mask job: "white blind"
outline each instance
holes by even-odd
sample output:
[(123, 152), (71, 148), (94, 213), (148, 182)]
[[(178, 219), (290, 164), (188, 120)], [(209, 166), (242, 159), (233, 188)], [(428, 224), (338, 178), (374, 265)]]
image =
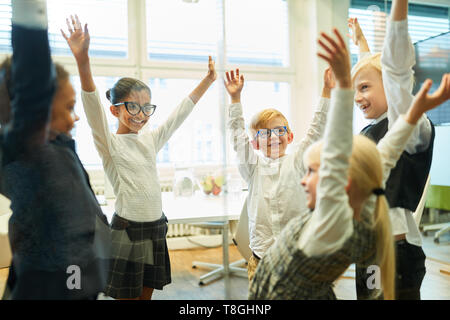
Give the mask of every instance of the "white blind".
[[(389, 15), (391, 7), (391, 1), (375, 0), (352, 0), (349, 10), (349, 17), (357, 17), (368, 43), (370, 49), (372, 53), (381, 52), (385, 34), (386, 19)], [(413, 43), (449, 31), (449, 6), (444, 7), (414, 4), (409, 3), (408, 12), (408, 26), (411, 39)], [(357, 60), (358, 49), (352, 42), (350, 48), (354, 64)]]
[[(60, 32), (60, 28), (67, 32), (66, 18), (74, 14), (78, 14), (83, 25), (87, 22), (91, 35), (90, 55), (94, 57), (115, 58), (126, 58), (128, 55), (128, 25), (127, 0), (47, 0), (47, 5), (49, 25), (49, 38), (52, 54), (57, 55), (71, 55), (70, 50)], [(0, 0), (0, 53), (11, 53), (11, 0)]]
[[(216, 56), (217, 50), (225, 50), (228, 64), (267, 66), (280, 66), (285, 67), (289, 65), (289, 57), (288, 8), (286, 0), (226, 0), (224, 10), (222, 10), (222, 0), (193, 1), (183, 0), (146, 0), (147, 21), (148, 55), (150, 60), (182, 61), (193, 61), (202, 62), (206, 61), (208, 55)], [(221, 40), (222, 28), (225, 28), (226, 41)]]

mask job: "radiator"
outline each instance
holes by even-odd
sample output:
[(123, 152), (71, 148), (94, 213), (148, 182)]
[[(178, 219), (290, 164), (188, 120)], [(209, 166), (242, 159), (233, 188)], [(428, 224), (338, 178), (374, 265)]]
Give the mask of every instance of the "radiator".
[[(212, 234), (215, 232), (204, 228), (198, 227), (188, 224), (169, 224), (168, 229), (167, 238), (184, 237), (188, 236), (203, 235), (207, 235)], [(96, 171), (89, 171), (89, 176), (91, 185), (96, 195), (104, 195), (105, 191), (105, 179), (103, 170), (98, 170)], [(161, 181), (161, 192), (172, 192), (172, 180), (168, 181)]]
[(169, 224), (168, 227), (168, 231), (167, 236), (168, 238), (189, 236), (198, 235), (204, 234), (203, 230), (200, 228), (187, 224)]

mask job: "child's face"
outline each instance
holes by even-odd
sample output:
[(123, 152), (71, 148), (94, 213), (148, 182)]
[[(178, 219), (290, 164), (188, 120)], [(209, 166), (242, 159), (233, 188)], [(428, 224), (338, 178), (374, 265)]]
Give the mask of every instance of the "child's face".
[[(127, 110), (124, 104), (117, 107), (111, 107), (111, 111), (119, 120), (122, 126), (126, 127), (129, 131), (129, 133), (136, 133), (141, 130), (148, 121), (151, 116), (145, 116), (141, 109), (136, 115), (130, 114)], [(130, 95), (125, 98), (123, 102), (133, 102), (143, 106), (150, 103), (150, 98), (149, 93), (145, 90), (140, 90), (138, 91), (131, 91)]]
[(75, 122), (79, 120), (79, 117), (75, 114), (74, 109), (75, 103), (76, 101), (75, 96), (75, 92), (69, 80), (63, 80), (59, 85), (58, 89), (54, 97), (52, 105), (51, 116), (51, 121), (50, 126), (51, 130), (60, 133), (64, 133), (70, 136), (70, 131), (74, 128)]
[(302, 178), (301, 183), (304, 188), (307, 198), (307, 204), (308, 208), (312, 210), (315, 208), (316, 200), (316, 191), (317, 185), (319, 178), (318, 170), (320, 165), (317, 163), (308, 163), (307, 166), (307, 171), (306, 175)]
[[(257, 135), (257, 149), (261, 150), (265, 156), (270, 158), (275, 159), (279, 158), (285, 155), (286, 148), (293, 140), (293, 132), (287, 133), (287, 131), (284, 135), (278, 136), (272, 131), (270, 137), (264, 138)], [(282, 127), (287, 125), (282, 119), (277, 117), (268, 121), (266, 129), (273, 129)]]
[(387, 111), (387, 103), (383, 85), (381, 73), (372, 67), (368, 67), (361, 70), (356, 76), (354, 80), (355, 96), (355, 101), (357, 105), (362, 111), (366, 119), (376, 119)]

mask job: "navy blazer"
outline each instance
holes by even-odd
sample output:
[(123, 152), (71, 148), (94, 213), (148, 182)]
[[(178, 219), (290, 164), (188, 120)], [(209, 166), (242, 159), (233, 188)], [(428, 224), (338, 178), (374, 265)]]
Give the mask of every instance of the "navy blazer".
[[(1, 137), (2, 161), (2, 182), (3, 192), (11, 201), (12, 215), (9, 222), (9, 236), (13, 258), (7, 285), (8, 299), (93, 299), (105, 288), (108, 274), (108, 266), (110, 239), (108, 223), (89, 184), (89, 179), (75, 151), (74, 141), (68, 136), (61, 134), (51, 141), (47, 139), (52, 101), (56, 88), (56, 82), (54, 66), (51, 60), (47, 30), (36, 30), (12, 24), (13, 61), (12, 63), (11, 121), (4, 129)], [(73, 274), (73, 265), (80, 270), (81, 288), (68, 285)]]

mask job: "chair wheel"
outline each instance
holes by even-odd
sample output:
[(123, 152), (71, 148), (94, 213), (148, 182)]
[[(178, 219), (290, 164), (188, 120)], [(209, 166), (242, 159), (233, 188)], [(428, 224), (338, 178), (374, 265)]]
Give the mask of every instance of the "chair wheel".
[(195, 269), (198, 267), (195, 265), (193, 265), (192, 268)]
[(435, 238), (434, 241), (435, 243), (439, 244), (439, 238)]
[(204, 284), (203, 280), (202, 282), (201, 280), (199, 283), (200, 286), (203, 286)]

